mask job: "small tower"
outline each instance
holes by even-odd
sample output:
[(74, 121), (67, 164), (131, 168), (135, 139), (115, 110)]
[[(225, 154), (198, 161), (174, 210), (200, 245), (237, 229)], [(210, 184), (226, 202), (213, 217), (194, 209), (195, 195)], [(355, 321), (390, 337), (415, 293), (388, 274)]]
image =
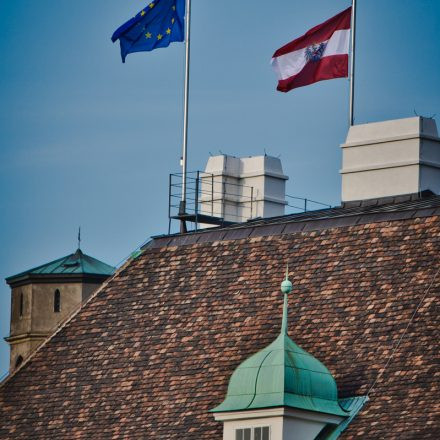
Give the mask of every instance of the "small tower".
[(331, 373), (323, 364), (292, 341), (288, 335), (288, 295), (292, 290), (292, 284), (288, 279), (286, 270), (286, 277), (281, 286), (284, 297), (283, 316), (280, 334), (269, 346), (244, 361), (231, 376), (225, 401), (212, 410), (216, 420), (224, 423), (223, 440), (335, 440), (360, 409), (367, 398), (359, 397), (338, 400), (337, 385)]
[(78, 248), (76, 252), (67, 256), (7, 278), (6, 281), (11, 288), (11, 312), (10, 335), (4, 339), (10, 344), (10, 373), (16, 368), (56, 329), (57, 325), (61, 322), (80, 306), (114, 271), (113, 267), (85, 254)]

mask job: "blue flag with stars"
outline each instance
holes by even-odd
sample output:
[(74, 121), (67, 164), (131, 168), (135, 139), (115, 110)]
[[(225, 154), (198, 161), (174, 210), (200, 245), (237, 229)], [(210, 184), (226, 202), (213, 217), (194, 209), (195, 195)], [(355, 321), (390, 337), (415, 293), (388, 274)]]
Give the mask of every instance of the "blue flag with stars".
[(129, 53), (153, 50), (157, 48), (166, 47), (172, 42), (179, 42), (184, 41), (184, 28), (185, 0), (156, 0), (152, 2), (135, 16), (116, 30), (112, 37), (112, 42), (120, 41), (122, 61), (125, 63), (125, 58)]

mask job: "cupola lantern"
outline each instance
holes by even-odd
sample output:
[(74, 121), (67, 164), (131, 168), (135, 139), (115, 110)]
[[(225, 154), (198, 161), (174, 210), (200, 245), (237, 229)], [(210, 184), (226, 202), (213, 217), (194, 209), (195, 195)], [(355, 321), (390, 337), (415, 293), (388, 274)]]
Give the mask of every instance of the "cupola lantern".
[[(246, 360), (235, 370), (230, 379), (225, 400), (212, 410), (216, 420), (224, 423), (223, 440), (297, 440), (332, 439), (337, 438), (336, 431), (353, 418), (353, 399), (348, 406), (345, 401), (339, 401), (336, 383), (331, 373), (321, 362), (301, 348), (288, 336), (288, 296), (294, 289), (287, 275), (281, 285), (281, 290), (284, 296), (283, 316), (280, 334), (270, 345)], [(360, 401), (355, 400), (359, 407)]]

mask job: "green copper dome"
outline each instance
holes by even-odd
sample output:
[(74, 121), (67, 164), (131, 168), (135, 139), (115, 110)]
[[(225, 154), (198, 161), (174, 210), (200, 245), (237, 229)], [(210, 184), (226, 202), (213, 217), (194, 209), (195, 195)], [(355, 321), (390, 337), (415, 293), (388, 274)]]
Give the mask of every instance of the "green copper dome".
[(78, 248), (76, 252), (43, 265), (33, 268), (10, 277), (6, 278), (6, 282), (9, 284), (33, 277), (46, 277), (66, 275), (92, 275), (102, 277), (109, 277), (114, 273), (115, 268), (97, 259), (85, 254)]
[[(221, 404), (212, 410), (212, 412), (221, 412), (284, 406), (299, 409), (314, 411), (341, 416), (348, 416), (347, 412), (342, 409), (338, 402), (337, 385), (329, 370), (318, 360), (294, 343), (287, 334), (287, 292), (284, 297), (283, 319), (281, 333), (270, 345), (246, 360), (235, 370), (230, 379), (226, 398)], [(291, 291), (284, 281), (283, 292)]]

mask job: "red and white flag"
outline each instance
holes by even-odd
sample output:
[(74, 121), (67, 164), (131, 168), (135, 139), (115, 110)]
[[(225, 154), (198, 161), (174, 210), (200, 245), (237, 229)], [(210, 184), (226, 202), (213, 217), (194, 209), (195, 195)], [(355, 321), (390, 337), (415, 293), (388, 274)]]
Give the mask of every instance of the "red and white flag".
[(323, 23), (312, 28), (307, 33), (282, 47), (275, 52), (271, 62), (279, 80), (277, 90), (284, 92), (320, 81), (348, 76), (348, 60), (351, 17), (351, 7), (345, 10)]

